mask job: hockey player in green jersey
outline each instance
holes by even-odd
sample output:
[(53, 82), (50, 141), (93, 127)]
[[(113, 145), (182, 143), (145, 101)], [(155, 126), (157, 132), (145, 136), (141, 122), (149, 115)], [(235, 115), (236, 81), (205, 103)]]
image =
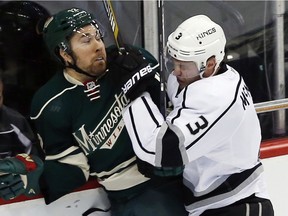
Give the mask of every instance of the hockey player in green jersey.
[[(46, 203), (50, 203), (84, 184), (90, 176), (95, 176), (100, 184), (106, 189), (111, 205), (111, 214), (117, 216), (131, 215), (140, 216), (176, 216), (187, 215), (183, 203), (181, 191), (181, 179), (174, 177), (167, 180), (159, 178), (152, 180), (138, 171), (137, 160), (121, 114), (122, 110), (129, 102), (121, 87), (126, 83), (126, 87), (130, 88), (129, 82), (137, 85), (137, 79), (125, 80), (125, 76), (148, 74), (155, 77), (158, 69), (158, 63), (151, 54), (143, 49), (127, 45), (124, 52), (120, 53), (116, 47), (106, 48), (103, 39), (101, 32), (92, 14), (76, 7), (61, 11), (46, 21), (43, 31), (43, 36), (48, 48), (53, 56), (63, 65), (63, 69), (57, 72), (54, 77), (45, 84), (34, 96), (31, 107), (31, 119), (35, 124), (36, 129), (46, 155), (44, 163), (43, 179), (44, 183), (43, 192)], [(157, 93), (153, 99), (157, 100)]]

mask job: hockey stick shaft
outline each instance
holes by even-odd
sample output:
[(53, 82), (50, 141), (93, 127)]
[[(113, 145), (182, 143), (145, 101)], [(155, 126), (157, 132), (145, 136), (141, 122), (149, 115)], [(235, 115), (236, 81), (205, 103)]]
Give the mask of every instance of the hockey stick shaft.
[[(160, 74), (160, 82), (161, 86), (160, 93), (160, 111), (165, 118), (166, 114), (166, 101), (165, 82), (165, 78), (163, 70), (163, 51), (164, 35), (162, 31), (162, 26), (164, 25), (163, 21), (164, 17), (163, 4), (163, 0), (158, 0), (158, 17), (159, 47), (159, 54)], [(116, 44), (121, 53), (124, 49), (124, 44), (123, 42), (120, 34), (118, 25), (111, 1), (109, 0), (105, 0), (101, 1), (103, 2), (113, 33)]]
[(164, 50), (164, 43), (165, 39), (164, 34), (164, 7), (163, 9), (164, 4), (164, 0), (159, 0), (157, 1), (158, 5), (158, 24), (159, 44), (159, 54), (160, 74), (160, 81), (161, 85), (160, 94), (160, 111), (164, 117), (165, 119), (166, 115), (166, 100), (165, 81), (165, 76), (163, 68), (164, 64), (164, 54), (163, 56)]
[(124, 44), (121, 37), (118, 24), (116, 18), (115, 13), (113, 9), (112, 4), (110, 0), (104, 0), (102, 1), (103, 3), (105, 8), (113, 33), (115, 41), (116, 44), (119, 50), (123, 49), (124, 45)]
[(284, 109), (288, 109), (288, 98), (284, 98), (286, 99), (281, 99), (270, 101), (258, 103), (255, 103), (254, 105), (257, 113), (269, 112)]

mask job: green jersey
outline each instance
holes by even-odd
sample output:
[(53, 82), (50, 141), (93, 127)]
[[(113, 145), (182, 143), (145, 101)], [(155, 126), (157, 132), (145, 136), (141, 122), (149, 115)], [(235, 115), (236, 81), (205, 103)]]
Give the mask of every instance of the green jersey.
[[(122, 110), (129, 102), (123, 93), (121, 87), (121, 75), (118, 70), (108, 65), (108, 69), (106, 73), (102, 78), (82, 83), (74, 79), (64, 72), (59, 72), (41, 88), (34, 96), (31, 107), (31, 119), (34, 121), (37, 133), (46, 155), (43, 175), (44, 183), (43, 192), (47, 204), (58, 198), (70, 192), (87, 181), (89, 175), (96, 176), (99, 182), (109, 191), (121, 191), (126, 189), (130, 189), (148, 180), (149, 179), (140, 174), (137, 168), (135, 155), (127, 132), (122, 117)], [(151, 59), (152, 66), (158, 62), (147, 52), (143, 52), (147, 59)], [(109, 58), (109, 49), (107, 53)]]

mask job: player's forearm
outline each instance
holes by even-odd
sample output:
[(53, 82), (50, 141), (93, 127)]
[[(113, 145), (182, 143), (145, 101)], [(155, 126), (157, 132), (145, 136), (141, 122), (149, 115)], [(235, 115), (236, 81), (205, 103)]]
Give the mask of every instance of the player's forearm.
[(86, 183), (87, 180), (84, 175), (81, 169), (77, 166), (69, 164), (64, 163), (60, 163), (54, 160), (45, 161), (44, 166), (43, 178), (41, 179), (43, 183), (42, 190), (45, 200), (46, 204), (49, 204), (54, 201), (67, 194), (72, 192), (79, 187)]
[(187, 161), (187, 157), (185, 149), (179, 144), (183, 144), (181, 138), (181, 131), (175, 129), (173, 125), (167, 123), (164, 119), (156, 105), (152, 101), (148, 93), (144, 93), (141, 98), (139, 98), (134, 101), (124, 110), (123, 115), (126, 127), (133, 144), (133, 148), (136, 154), (140, 159), (153, 165), (153, 166), (170, 168), (177, 167), (182, 167)]
[(126, 127), (133, 144), (133, 148), (136, 154), (140, 159), (149, 163), (155, 166), (156, 155), (155, 153), (157, 146), (157, 138), (161, 128), (161, 125), (165, 122), (162, 115), (157, 107), (153, 102), (149, 94), (148, 93), (144, 93), (141, 98), (134, 100), (123, 112), (123, 116)]
[(46, 204), (48, 204), (69, 193), (73, 191), (84, 184), (88, 180), (89, 174), (89, 168), (88, 161), (86, 157), (79, 147), (73, 146), (58, 154), (54, 155), (46, 155), (44, 166), (43, 178), (42, 179), (43, 183), (42, 192), (44, 196)]
[(45, 161), (54, 161), (58, 163), (68, 164), (80, 168), (83, 173), (83, 174), (86, 179), (87, 180), (89, 176), (89, 166), (87, 158), (84, 154), (79, 147), (75, 146), (71, 146), (71, 147), (60, 153), (56, 155), (47, 155), (46, 153)]

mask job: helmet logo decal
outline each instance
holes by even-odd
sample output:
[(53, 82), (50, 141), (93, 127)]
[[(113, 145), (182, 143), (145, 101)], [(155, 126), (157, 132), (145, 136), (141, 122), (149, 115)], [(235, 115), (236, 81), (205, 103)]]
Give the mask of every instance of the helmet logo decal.
[(216, 32), (216, 30), (214, 26), (213, 28), (209, 29), (208, 30), (203, 32), (199, 34), (198, 33), (198, 37), (197, 35), (196, 38), (197, 40), (202, 39), (207, 36), (212, 34)]
[(182, 37), (182, 33), (181, 32), (178, 34), (179, 35), (174, 38), (177, 40), (178, 40)]

